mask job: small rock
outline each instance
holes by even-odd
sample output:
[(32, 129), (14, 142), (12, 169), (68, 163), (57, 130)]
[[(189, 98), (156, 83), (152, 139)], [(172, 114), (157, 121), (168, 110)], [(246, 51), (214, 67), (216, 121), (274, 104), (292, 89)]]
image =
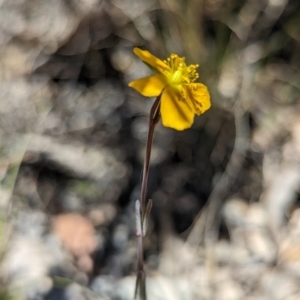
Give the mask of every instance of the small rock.
[(268, 264), (272, 264), (275, 260), (277, 256), (277, 247), (270, 237), (270, 236), (265, 230), (253, 229), (246, 232), (247, 246), (247, 247), (253, 255), (257, 257), (259, 260), (264, 262)]
[(36, 237), (27, 237), (24, 235), (16, 235), (10, 242), (1, 265), (1, 276), (3, 281), (7, 283), (7, 287), (13, 291), (13, 292), (18, 291), (21, 299), (24, 295), (24, 299), (37, 299), (48, 292), (52, 286), (51, 280), (48, 276), (52, 269), (59, 267), (64, 269), (64, 264), (69, 258), (59, 247), (58, 243), (50, 239), (46, 239), (42, 240)]
[(264, 294), (267, 299), (279, 300), (286, 299), (291, 296), (293, 296), (297, 293), (299, 293), (299, 286), (298, 281), (293, 278), (287, 274), (284, 273), (284, 272), (272, 270), (264, 275), (261, 279), (260, 282), (261, 287)]
[(89, 255), (96, 250), (97, 246), (97, 240), (95, 230), (91, 222), (86, 218), (78, 214), (72, 213), (58, 215), (54, 218), (52, 226), (53, 231), (61, 240), (66, 248), (76, 257), (80, 257), (84, 256)]
[(95, 278), (91, 284), (91, 289), (99, 295), (106, 299), (111, 299), (111, 296), (114, 290), (115, 286), (114, 278), (111, 276), (99, 276)]
[(216, 286), (217, 290), (215, 295), (215, 299), (222, 300), (239, 300), (244, 298), (244, 292), (240, 285), (236, 282), (229, 278), (217, 283)]
[(223, 214), (227, 223), (231, 226), (241, 226), (245, 224), (245, 218), (247, 214), (249, 206), (246, 202), (240, 199), (231, 199), (225, 203), (223, 210)]
[(61, 214), (54, 218), (52, 225), (52, 229), (55, 235), (59, 237), (66, 249), (75, 257), (76, 261), (76, 265), (80, 271), (86, 273), (78, 274), (79, 277), (78, 282), (85, 282), (85, 278), (80, 277), (86, 277), (86, 274), (89, 274), (93, 271), (93, 266), (94, 264), (91, 255), (97, 248), (98, 244), (98, 239), (96, 235), (96, 232), (90, 220), (78, 214), (74, 213), (70, 213), (66, 214)]

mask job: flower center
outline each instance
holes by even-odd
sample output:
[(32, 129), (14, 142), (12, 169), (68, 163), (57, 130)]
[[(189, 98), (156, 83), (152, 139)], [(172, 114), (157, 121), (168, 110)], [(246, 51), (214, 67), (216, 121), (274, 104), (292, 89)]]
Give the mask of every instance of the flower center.
[(184, 57), (179, 57), (179, 56), (175, 54), (171, 54), (164, 62), (166, 64), (170, 67), (170, 69), (164, 72), (165, 75), (170, 85), (175, 86), (189, 84), (195, 81), (199, 76), (199, 75), (196, 71), (196, 70), (199, 66), (198, 64), (186, 66), (185, 59)]

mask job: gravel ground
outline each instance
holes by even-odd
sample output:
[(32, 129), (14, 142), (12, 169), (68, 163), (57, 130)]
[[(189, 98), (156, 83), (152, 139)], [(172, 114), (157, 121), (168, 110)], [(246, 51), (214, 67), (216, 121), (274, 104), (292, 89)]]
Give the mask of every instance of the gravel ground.
[(145, 99), (127, 87), (128, 81), (151, 74), (151, 70), (136, 58), (132, 51), (133, 46), (145, 47), (161, 58), (172, 52), (187, 55), (187, 62), (200, 63), (201, 81), (208, 86), (212, 99), (212, 108), (196, 120), (192, 128), (182, 132), (176, 132), (157, 124), (151, 159), (148, 195), (154, 202), (145, 243), (148, 300), (300, 300), (300, 220), (299, 197), (300, 178), (299, 59), (299, 3), (295, 1), (200, 1), (189, 1), (85, 0), (69, 1), (1, 0), (0, 5), (0, 242), (1, 255), (0, 276), (0, 299), (35, 300), (128, 300), (133, 298), (136, 266), (135, 202), (139, 195), (149, 112), (154, 99)]

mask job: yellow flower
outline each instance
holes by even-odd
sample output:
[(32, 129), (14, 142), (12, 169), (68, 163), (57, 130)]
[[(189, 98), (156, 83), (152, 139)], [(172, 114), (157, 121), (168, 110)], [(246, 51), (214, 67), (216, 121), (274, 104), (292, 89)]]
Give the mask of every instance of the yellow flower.
[(135, 48), (134, 53), (145, 63), (156, 70), (157, 74), (130, 82), (129, 86), (133, 88), (144, 96), (149, 97), (154, 97), (159, 96), (162, 92), (161, 99), (160, 112), (163, 125), (180, 131), (192, 126), (195, 114), (200, 115), (211, 107), (210, 96), (207, 87), (200, 83), (193, 83), (199, 76), (196, 70), (199, 65), (186, 65), (184, 57), (180, 57), (175, 54), (171, 54), (170, 57), (163, 61), (151, 54), (150, 52)]

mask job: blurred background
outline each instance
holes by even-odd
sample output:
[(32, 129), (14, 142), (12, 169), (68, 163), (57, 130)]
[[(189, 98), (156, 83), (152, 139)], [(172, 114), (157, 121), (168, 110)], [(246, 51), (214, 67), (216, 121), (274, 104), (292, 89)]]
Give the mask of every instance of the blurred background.
[(143, 47), (164, 60), (171, 52), (184, 56), (188, 64), (200, 63), (200, 81), (208, 86), (212, 101), (212, 109), (196, 119), (192, 128), (179, 133), (157, 125), (152, 154), (148, 196), (154, 202), (145, 243), (148, 300), (211, 300), (300, 300), (300, 167), (300, 110), (299, 101), (300, 75), (300, 2), (295, 0), (62, 0), (53, 1), (21, 0), (0, 0), (0, 7), (0, 299), (58, 300), (85, 299), (125, 300), (133, 298), (136, 264), (136, 248), (134, 204), (139, 195), (149, 112), (154, 99), (146, 99), (126, 86), (130, 81), (152, 73), (132, 52), (133, 46)]

